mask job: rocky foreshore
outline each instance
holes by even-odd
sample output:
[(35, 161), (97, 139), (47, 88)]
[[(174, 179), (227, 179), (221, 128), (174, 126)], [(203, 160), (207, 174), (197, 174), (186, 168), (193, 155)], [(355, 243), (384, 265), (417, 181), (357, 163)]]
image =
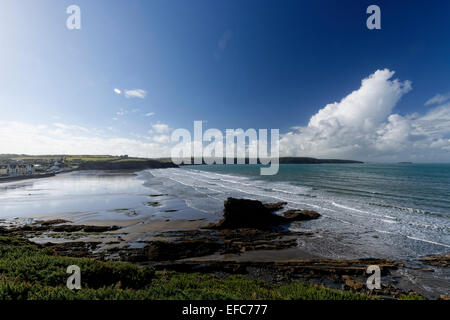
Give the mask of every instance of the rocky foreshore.
[[(112, 225), (106, 226), (79, 225), (60, 219), (37, 221), (24, 225), (0, 229), (1, 234), (24, 237), (36, 241), (59, 256), (89, 257), (101, 260), (115, 260), (126, 261), (141, 265), (152, 265), (158, 270), (170, 270), (182, 272), (202, 272), (213, 273), (220, 277), (230, 274), (243, 274), (253, 279), (259, 279), (276, 283), (288, 283), (292, 281), (299, 281), (388, 298), (395, 298), (410, 292), (411, 288), (407, 286), (398, 286), (403, 280), (402, 276), (403, 264), (389, 259), (372, 258), (356, 259), (327, 259), (313, 254), (306, 254), (294, 259), (281, 258), (273, 259), (267, 258), (269, 252), (281, 252), (297, 249), (299, 237), (306, 240), (314, 234), (307, 232), (291, 232), (288, 227), (291, 222), (321, 218), (319, 213), (307, 210), (287, 210), (283, 212), (285, 202), (263, 204), (254, 200), (229, 198), (225, 201), (223, 219), (215, 223), (205, 225), (199, 229), (183, 230), (168, 230), (156, 233), (152, 238), (141, 241), (139, 247), (124, 239), (127, 233), (119, 226)], [(366, 270), (368, 265), (379, 265), (383, 276), (382, 288), (378, 290), (368, 290), (365, 284), (367, 277)], [(442, 257), (424, 257), (422, 262), (437, 267), (448, 267), (448, 256)], [(264, 259), (249, 258), (248, 253), (264, 253)]]

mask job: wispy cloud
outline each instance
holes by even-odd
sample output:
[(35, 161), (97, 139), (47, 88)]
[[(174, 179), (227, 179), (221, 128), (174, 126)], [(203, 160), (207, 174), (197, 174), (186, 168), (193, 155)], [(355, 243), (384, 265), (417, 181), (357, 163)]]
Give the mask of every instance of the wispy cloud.
[(53, 125), (57, 128), (65, 130), (69, 130), (81, 132), (85, 133), (89, 133), (92, 131), (84, 127), (76, 125), (69, 125), (61, 123), (54, 123)]
[(155, 113), (154, 112), (150, 112), (148, 113), (147, 113), (143, 116), (150, 117), (155, 115)]
[(437, 104), (441, 104), (449, 100), (450, 100), (450, 93), (446, 93), (448, 94), (438, 94), (431, 98), (427, 101), (425, 103), (426, 106)]
[(217, 44), (217, 48), (215, 52), (214, 53), (214, 57), (217, 59), (219, 59), (223, 51), (227, 48), (228, 44), (232, 37), (232, 35), (231, 30), (227, 29), (222, 35), (219, 39)]
[(118, 95), (120, 95), (124, 94), (125, 97), (130, 98), (134, 98), (145, 99), (147, 94), (147, 91), (142, 89), (129, 89), (121, 90), (123, 89), (114, 88), (114, 92)]
[(219, 40), (218, 43), (218, 48), (222, 51), (224, 51), (226, 48), (228, 43), (231, 39), (232, 38), (232, 34), (230, 30), (226, 30)]
[(125, 90), (125, 96), (128, 98), (136, 98), (145, 99), (147, 93), (145, 90), (141, 89), (134, 89), (132, 90)]
[(128, 114), (128, 110), (121, 108), (117, 113), (116, 111), (116, 115), (119, 116), (123, 116), (127, 114)]

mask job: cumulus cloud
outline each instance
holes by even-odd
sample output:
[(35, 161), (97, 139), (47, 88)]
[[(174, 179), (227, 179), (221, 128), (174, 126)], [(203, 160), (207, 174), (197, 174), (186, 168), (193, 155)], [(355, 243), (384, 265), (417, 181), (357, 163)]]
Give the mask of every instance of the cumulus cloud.
[(128, 98), (136, 98), (145, 99), (147, 93), (145, 90), (141, 89), (134, 89), (132, 90), (125, 90), (125, 96)]
[(166, 124), (157, 122), (159, 123), (152, 125), (152, 130), (153, 128), (154, 132), (161, 134), (169, 132), (169, 126)]
[(116, 88), (114, 88), (114, 92), (119, 95), (123, 94), (122, 93), (122, 91), (120, 89)]
[(143, 139), (133, 139), (106, 135), (98, 130), (89, 129), (79, 126), (59, 123), (51, 125), (40, 125), (18, 122), (4, 122), (0, 121), (0, 153), (55, 154), (110, 154), (114, 155), (127, 154), (134, 156), (147, 157), (165, 157), (170, 155), (170, 145), (156, 141), (163, 141), (163, 138), (147, 141)]
[(152, 140), (155, 142), (159, 143), (166, 144), (170, 142), (170, 137), (167, 135), (158, 135), (153, 137), (152, 136)]
[(281, 136), (280, 151), (282, 155), (351, 158), (366, 160), (396, 161), (400, 160), (435, 161), (448, 161), (450, 157), (449, 153), (450, 141), (448, 135), (450, 131), (450, 104), (433, 109), (424, 115), (417, 114), (404, 116), (393, 113), (393, 109), (403, 95), (412, 90), (411, 81), (402, 82), (397, 79), (392, 79), (395, 72), (386, 69), (378, 70), (367, 78), (362, 80), (360, 88), (354, 91), (340, 101), (328, 104), (313, 115), (306, 127), (295, 127), (289, 132)]

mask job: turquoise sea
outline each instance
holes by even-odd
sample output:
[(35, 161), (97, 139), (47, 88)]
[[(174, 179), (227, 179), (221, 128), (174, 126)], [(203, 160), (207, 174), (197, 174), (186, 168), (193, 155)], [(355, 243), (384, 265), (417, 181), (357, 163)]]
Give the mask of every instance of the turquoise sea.
[(316, 210), (322, 215), (321, 219), (305, 223), (293, 224), (290, 228), (298, 231), (309, 230), (341, 234), (346, 240), (365, 247), (368, 252), (376, 251), (383, 255), (413, 257), (431, 254), (446, 253), (450, 251), (450, 164), (367, 164), (329, 164), (281, 165), (278, 174), (273, 176), (260, 176), (259, 165), (234, 165), (188, 166), (177, 169), (151, 170), (152, 174), (164, 183), (164, 188), (184, 198), (191, 207), (210, 213), (220, 215), (223, 208), (223, 201), (228, 197), (236, 197), (256, 199), (267, 202), (286, 201), (288, 209), (293, 208)]

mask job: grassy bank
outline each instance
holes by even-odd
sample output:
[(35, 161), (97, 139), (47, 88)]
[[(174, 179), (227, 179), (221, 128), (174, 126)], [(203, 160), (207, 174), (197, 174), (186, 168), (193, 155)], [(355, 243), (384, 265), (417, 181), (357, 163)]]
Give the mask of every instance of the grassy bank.
[[(131, 264), (118, 262), (105, 262), (84, 258), (76, 258), (55, 256), (49, 249), (39, 247), (21, 238), (10, 236), (0, 236), (0, 299), (41, 299), (50, 300), (81, 299), (211, 299), (369, 299), (367, 296), (293, 282), (289, 284), (277, 285), (249, 279), (244, 276), (231, 276), (221, 280), (212, 274), (189, 274), (170, 272), (155, 272), (152, 267), (139, 267)], [(78, 265), (81, 270), (81, 277), (82, 289), (73, 291), (66, 288), (66, 281), (68, 276), (65, 269), (70, 265)]]

